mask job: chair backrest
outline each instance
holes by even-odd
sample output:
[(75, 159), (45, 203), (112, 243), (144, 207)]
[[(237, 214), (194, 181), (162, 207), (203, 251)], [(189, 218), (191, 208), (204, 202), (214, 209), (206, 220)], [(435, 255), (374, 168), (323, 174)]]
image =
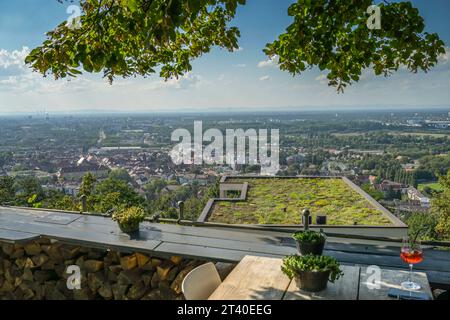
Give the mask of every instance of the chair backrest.
[(219, 274), (213, 263), (206, 263), (192, 270), (184, 279), (182, 285), (182, 290), (186, 300), (205, 300), (209, 298), (209, 297), (222, 282), (220, 278)]

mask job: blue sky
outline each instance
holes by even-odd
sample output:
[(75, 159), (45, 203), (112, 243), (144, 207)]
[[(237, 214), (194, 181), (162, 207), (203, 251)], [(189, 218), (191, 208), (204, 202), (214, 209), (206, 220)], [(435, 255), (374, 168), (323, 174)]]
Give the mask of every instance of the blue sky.
[[(120, 111), (141, 111), (202, 109), (213, 110), (264, 110), (299, 109), (323, 106), (336, 108), (378, 106), (450, 106), (450, 58), (448, 53), (442, 57), (440, 65), (429, 73), (412, 74), (402, 71), (391, 78), (375, 77), (370, 70), (364, 73), (362, 80), (346, 90), (345, 94), (337, 95), (335, 89), (328, 87), (319, 70), (314, 69), (294, 78), (288, 74), (277, 69), (275, 64), (269, 61), (262, 51), (266, 43), (273, 41), (291, 23), (286, 11), (293, 0), (248, 0), (247, 6), (239, 7), (237, 17), (232, 23), (241, 29), (240, 51), (233, 53), (217, 49), (195, 61), (193, 71), (181, 79), (165, 82), (156, 75), (145, 79), (119, 79), (111, 86), (99, 75), (88, 75), (69, 81), (63, 80), (55, 81), (30, 72), (23, 64), (23, 59), (30, 49), (40, 44), (45, 38), (44, 33), (69, 17), (66, 11), (68, 4), (60, 4), (55, 0), (0, 0), (0, 113), (31, 112), (45, 109), (52, 112), (63, 112), (89, 110)], [(439, 33), (446, 45), (450, 46), (450, 0), (416, 0), (412, 3), (419, 8), (426, 21), (427, 31)]]

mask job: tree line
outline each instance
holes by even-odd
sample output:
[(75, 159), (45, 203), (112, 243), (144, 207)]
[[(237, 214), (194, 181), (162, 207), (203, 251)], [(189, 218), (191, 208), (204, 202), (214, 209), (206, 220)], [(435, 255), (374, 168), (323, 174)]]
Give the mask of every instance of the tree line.
[[(179, 201), (185, 201), (185, 218), (196, 220), (208, 200), (213, 197), (218, 197), (219, 189), (218, 181), (213, 185), (206, 187), (194, 183), (190, 185), (177, 185), (175, 181), (170, 182), (160, 179), (152, 180), (143, 187), (144, 192), (137, 192), (125, 170), (113, 170), (105, 180), (99, 180), (92, 174), (88, 173), (83, 177), (78, 196), (67, 195), (63, 191), (51, 190), (44, 190), (39, 180), (34, 177), (20, 177), (0, 176), (0, 205), (40, 208), (81, 212), (83, 208), (83, 202), (80, 195), (85, 195), (87, 211), (95, 213), (110, 214), (119, 209), (134, 207), (142, 207), (149, 217), (155, 215), (165, 218), (178, 218), (178, 212), (177, 205)], [(173, 189), (167, 188), (170, 184), (175, 185)]]

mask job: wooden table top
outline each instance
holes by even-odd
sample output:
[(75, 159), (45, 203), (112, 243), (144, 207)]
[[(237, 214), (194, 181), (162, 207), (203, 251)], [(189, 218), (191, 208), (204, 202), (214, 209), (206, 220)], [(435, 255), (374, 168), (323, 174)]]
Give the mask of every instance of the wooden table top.
[(251, 256), (246, 256), (235, 268), (214, 293), (210, 296), (209, 300), (281, 300), (283, 297), (291, 281), (281, 271), (282, 259)]
[(341, 266), (344, 275), (333, 283), (329, 282), (326, 289), (317, 293), (313, 293), (299, 290), (295, 281), (291, 281), (287, 291), (282, 300), (357, 300), (358, 296), (359, 277), (360, 273), (360, 267), (348, 266)]
[[(409, 272), (408, 270), (397, 270), (381, 269), (381, 280), (379, 289), (375, 289), (369, 285), (367, 280), (372, 274), (371, 272), (367, 272), (367, 268), (361, 268), (359, 291), (359, 300), (380, 300), (393, 299), (387, 297), (388, 291), (392, 288), (401, 289), (401, 283), (408, 280)], [(420, 272), (413, 272), (412, 280), (420, 285), (422, 289), (419, 291), (427, 293), (432, 298), (432, 293), (426, 273)]]
[[(387, 293), (390, 288), (400, 288), (400, 283), (407, 279), (408, 271), (381, 269), (381, 276), (378, 289), (372, 286), (371, 278), (373, 271), (365, 267), (341, 265), (344, 275), (334, 283), (329, 282), (326, 289), (317, 293), (306, 292), (298, 289), (295, 280), (291, 281), (281, 270), (282, 259), (251, 256), (246, 256), (209, 298), (209, 300), (389, 300)], [(426, 273), (415, 272), (413, 280), (422, 286), (422, 291), (432, 296)]]

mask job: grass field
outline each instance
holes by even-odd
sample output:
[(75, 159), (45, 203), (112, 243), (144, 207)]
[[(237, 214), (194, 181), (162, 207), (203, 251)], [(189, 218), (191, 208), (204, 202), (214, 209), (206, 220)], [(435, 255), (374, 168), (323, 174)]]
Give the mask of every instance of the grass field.
[(317, 213), (327, 214), (327, 224), (332, 225), (378, 225), (391, 225), (389, 219), (380, 211), (374, 207), (362, 196), (356, 192), (341, 179), (322, 179), (318, 178), (310, 179), (303, 178), (283, 179), (238, 179), (238, 182), (248, 181), (249, 185), (247, 201), (241, 202), (218, 201), (214, 206), (208, 221), (235, 224), (301, 224), (301, 211), (306, 208), (310, 209), (313, 216), (313, 222), (315, 222), (315, 217)]
[[(408, 132), (390, 131), (387, 130), (383, 131), (377, 131), (378, 132), (388, 133), (388, 134), (396, 136), (409, 136), (424, 137), (426, 136), (434, 138), (443, 138), (448, 137), (446, 138), (450, 139), (450, 134), (441, 133), (437, 133), (415, 132)], [(369, 132), (360, 132), (338, 133), (332, 133), (333, 136), (338, 137), (349, 137), (363, 135), (366, 133), (372, 133), (376, 131), (368, 131)]]
[(419, 184), (418, 186), (418, 190), (422, 192), (424, 189), (424, 188), (428, 187), (433, 190), (439, 192), (443, 191), (443, 187), (437, 182), (433, 182), (431, 183), (427, 183)]
[(450, 135), (449, 134), (441, 133), (431, 133), (413, 132), (388, 132), (393, 135), (410, 136), (424, 137), (426, 136), (434, 138), (443, 138), (448, 137), (446, 138), (450, 139)]

